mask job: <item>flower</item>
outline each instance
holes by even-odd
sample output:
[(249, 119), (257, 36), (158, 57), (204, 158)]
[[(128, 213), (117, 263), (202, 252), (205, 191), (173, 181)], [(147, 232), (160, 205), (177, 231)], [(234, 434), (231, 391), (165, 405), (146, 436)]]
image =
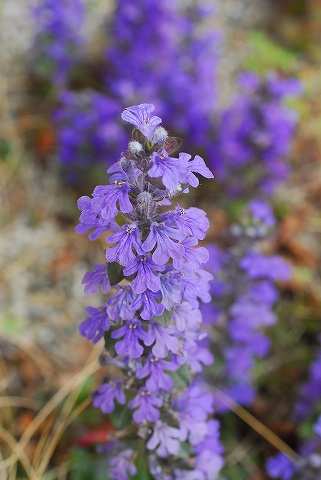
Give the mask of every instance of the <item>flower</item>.
[(190, 235), (200, 240), (204, 239), (207, 231), (209, 227), (209, 222), (204, 211), (199, 209), (195, 207), (191, 207), (187, 209), (183, 209), (178, 205), (175, 210), (174, 216), (173, 220), (174, 220), (179, 230), (185, 235)]
[(167, 390), (171, 390), (173, 383), (172, 378), (168, 375), (164, 373), (164, 370), (171, 371), (177, 370), (178, 366), (171, 362), (163, 360), (158, 358), (153, 355), (149, 355), (146, 360), (145, 365), (136, 372), (136, 377), (140, 379), (150, 376), (149, 377), (146, 382), (146, 386), (148, 390), (155, 391), (160, 389)]
[(166, 188), (170, 190), (178, 190), (178, 183), (183, 183), (187, 181), (187, 177), (186, 174), (188, 162), (185, 157), (180, 158), (179, 161), (177, 159), (167, 156), (165, 151), (158, 154), (155, 151), (153, 154), (152, 161), (152, 165), (148, 172), (149, 176), (153, 178), (161, 177), (163, 183)]
[(152, 352), (155, 357), (162, 358), (166, 358), (170, 350), (174, 353), (178, 352), (179, 344), (177, 338), (169, 333), (168, 333), (167, 329), (156, 322), (152, 321), (150, 324), (148, 334), (149, 332), (150, 338), (148, 345), (152, 345)]
[(93, 195), (92, 204), (94, 211), (100, 210), (100, 216), (105, 220), (110, 220), (117, 215), (118, 211), (117, 204), (119, 201), (119, 209), (124, 213), (129, 213), (134, 209), (129, 199), (129, 193), (133, 188), (126, 180), (124, 175), (114, 175), (111, 185), (103, 186), (97, 186), (94, 191)]
[(133, 462), (134, 450), (128, 448), (117, 454), (112, 456), (109, 462), (111, 467), (108, 472), (112, 479), (117, 480), (128, 480), (128, 475), (132, 476), (136, 474), (137, 469)]
[(122, 112), (121, 117), (124, 120), (136, 126), (145, 136), (150, 142), (153, 138), (154, 134), (157, 127), (162, 121), (158, 116), (151, 116), (151, 112), (153, 112), (155, 108), (153, 104), (142, 104), (131, 107), (128, 107)]
[(97, 294), (100, 286), (103, 293), (108, 293), (110, 290), (110, 285), (109, 278), (107, 274), (107, 270), (106, 265), (102, 264), (98, 264), (93, 267), (94, 272), (87, 272), (83, 278), (82, 283), (85, 285), (84, 290), (86, 294)]
[(132, 287), (135, 293), (139, 294), (144, 292), (148, 289), (154, 292), (160, 291), (160, 278), (152, 272), (157, 271), (163, 271), (165, 267), (157, 264), (149, 257), (146, 255), (138, 255), (124, 270), (124, 275), (130, 276), (137, 272), (136, 276), (132, 283)]
[(114, 331), (113, 330), (112, 337), (114, 339), (125, 337), (116, 343), (115, 348), (117, 353), (122, 356), (129, 355), (134, 358), (137, 358), (141, 356), (144, 350), (143, 346), (140, 344), (139, 340), (143, 340), (145, 344), (150, 342), (150, 336), (143, 329), (140, 321), (136, 320), (131, 320), (121, 327)]
[[(85, 13), (84, 4), (82, 0), (67, 0), (63, 5), (53, 0), (41, 0), (36, 7), (31, 10), (35, 21), (34, 27), (36, 32), (33, 48), (33, 58), (32, 67), (35, 73), (41, 76), (48, 77), (60, 85), (65, 84), (71, 71), (75, 64), (75, 59), (80, 52), (80, 49), (84, 41), (84, 34), (83, 29)], [(43, 64), (45, 58), (47, 63), (47, 69)]]
[(150, 392), (147, 388), (140, 388), (136, 397), (129, 403), (129, 407), (133, 409), (137, 408), (133, 414), (133, 418), (135, 422), (140, 423), (146, 420), (150, 422), (155, 422), (159, 419), (160, 415), (159, 409), (163, 403), (161, 399), (156, 396), (154, 392)]
[(124, 320), (131, 320), (134, 316), (136, 311), (132, 305), (135, 299), (135, 295), (132, 290), (131, 286), (125, 285), (127, 286), (120, 286), (115, 294), (108, 299), (106, 303), (107, 307), (107, 312), (109, 316), (112, 320), (116, 321), (120, 318)]
[(145, 320), (149, 320), (155, 316), (160, 316), (164, 312), (165, 306), (161, 303), (157, 301), (160, 297), (159, 293), (152, 292), (152, 291), (148, 289), (142, 293), (137, 295), (136, 298), (132, 304), (131, 307), (137, 311), (141, 308), (140, 314), (141, 318)]
[(171, 427), (164, 423), (158, 420), (155, 424), (152, 435), (149, 439), (146, 445), (149, 450), (153, 450), (157, 448), (156, 453), (161, 457), (166, 457), (170, 455), (174, 455), (178, 454), (180, 447), (179, 434), (179, 430), (175, 428)]
[(89, 340), (93, 340), (93, 343), (97, 343), (103, 336), (105, 331), (108, 331), (110, 327), (110, 321), (106, 311), (106, 306), (102, 305), (99, 309), (90, 306), (85, 308), (86, 313), (90, 315), (85, 321), (80, 324), (79, 329), (81, 335), (85, 337)]
[(184, 235), (178, 230), (167, 226), (163, 223), (152, 222), (150, 226), (150, 232), (147, 238), (143, 243), (143, 247), (146, 252), (151, 252), (156, 244), (156, 248), (152, 255), (153, 261), (159, 264), (166, 264), (171, 256), (174, 260), (180, 259), (184, 253), (185, 250), (183, 246), (172, 240), (180, 241), (184, 239)]
[(204, 472), (206, 480), (215, 480), (217, 477), (224, 464), (224, 462), (221, 455), (215, 454), (208, 450), (204, 450), (196, 457), (195, 462), (195, 467), (203, 472)]
[(127, 225), (126, 223), (121, 230), (115, 233), (108, 236), (106, 240), (109, 243), (117, 243), (116, 247), (109, 248), (106, 253), (106, 257), (109, 262), (115, 262), (119, 261), (123, 266), (127, 266), (134, 261), (136, 257), (132, 249), (135, 248), (136, 252), (140, 254), (144, 254), (141, 241), (139, 236), (139, 232), (135, 224)]
[(93, 405), (96, 407), (100, 407), (103, 412), (108, 413), (112, 412), (114, 408), (114, 400), (116, 399), (119, 404), (125, 404), (126, 400), (125, 396), (122, 389), (123, 385), (122, 381), (111, 380), (108, 384), (103, 384), (94, 392), (93, 397)]
[[(201, 175), (206, 178), (213, 178), (214, 176), (210, 170), (206, 165), (203, 159), (198, 155), (196, 155), (195, 158), (188, 163), (188, 170), (189, 172), (187, 178), (188, 183), (193, 187), (197, 187), (199, 185), (199, 181), (195, 174), (193, 173), (195, 172)], [(188, 154), (180, 153), (180, 159), (182, 155), (186, 155)]]

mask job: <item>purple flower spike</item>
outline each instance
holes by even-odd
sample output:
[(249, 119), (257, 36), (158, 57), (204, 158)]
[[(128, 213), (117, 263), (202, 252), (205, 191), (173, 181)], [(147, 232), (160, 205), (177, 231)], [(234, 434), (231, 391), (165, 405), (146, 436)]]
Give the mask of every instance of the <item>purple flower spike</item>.
[(153, 112), (155, 108), (153, 104), (142, 104), (132, 107), (128, 107), (122, 112), (121, 117), (124, 120), (136, 126), (145, 136), (150, 142), (154, 135), (155, 131), (157, 127), (162, 121), (160, 117), (156, 116), (151, 116), (151, 112)]
[(208, 303), (211, 299), (210, 290), (210, 286), (209, 282), (213, 277), (207, 272), (200, 270), (200, 275), (190, 272), (182, 272), (179, 278), (184, 290), (184, 300), (188, 301), (196, 309), (199, 305), (198, 298), (200, 298), (204, 303)]
[(140, 423), (146, 420), (150, 422), (155, 422), (159, 419), (160, 415), (159, 409), (163, 404), (162, 400), (145, 388), (144, 387), (139, 389), (138, 395), (129, 403), (129, 407), (133, 409), (139, 407), (134, 411), (133, 417), (136, 423)]
[(97, 294), (100, 286), (103, 293), (108, 293), (110, 290), (110, 285), (109, 278), (107, 274), (107, 268), (105, 264), (98, 264), (93, 267), (94, 272), (86, 272), (83, 278), (82, 283), (85, 285), (84, 290), (86, 294)]
[(165, 267), (160, 266), (153, 262), (151, 258), (146, 255), (140, 255), (129, 265), (124, 269), (124, 275), (129, 276), (137, 272), (137, 276), (132, 283), (132, 288), (136, 294), (142, 293), (148, 289), (154, 292), (160, 291), (160, 278), (153, 274), (153, 271), (163, 271)]
[(112, 338), (117, 339), (124, 336), (123, 340), (118, 341), (115, 346), (116, 351), (118, 355), (124, 356), (128, 355), (134, 358), (137, 358), (141, 356), (144, 350), (143, 346), (140, 344), (139, 340), (143, 340), (145, 344), (149, 344), (150, 340), (150, 336), (144, 331), (139, 321), (129, 321), (123, 326), (116, 330), (112, 334)]
[(103, 384), (94, 392), (93, 397), (93, 405), (100, 408), (104, 413), (109, 413), (113, 411), (115, 407), (114, 403), (115, 398), (119, 404), (125, 404), (126, 400), (125, 396), (123, 392), (122, 387), (123, 382), (121, 381), (113, 380), (106, 384)]
[(146, 445), (149, 450), (153, 450), (157, 448), (156, 452), (159, 456), (164, 458), (170, 455), (177, 455), (179, 451), (180, 447), (179, 436), (179, 430), (175, 428), (168, 426), (165, 422), (157, 421), (154, 427), (153, 433)]
[[(196, 173), (209, 178), (213, 176), (198, 155), (192, 160), (189, 154), (181, 153), (178, 158), (168, 157), (180, 146), (180, 140), (170, 136), (164, 128), (159, 126), (160, 117), (150, 116), (154, 105), (142, 104), (125, 109), (121, 117), (135, 126), (127, 151), (122, 154), (120, 160), (107, 170), (111, 176), (109, 185), (95, 187), (93, 198), (81, 197), (79, 207), (82, 211), (79, 230), (83, 233), (93, 228), (93, 236), (110, 227), (112, 232), (106, 241), (113, 244), (106, 253), (112, 290), (102, 312), (91, 307), (86, 310), (92, 315), (80, 327), (83, 334), (94, 341), (99, 339), (113, 321), (111, 335), (105, 335), (106, 355), (102, 356), (103, 364), (114, 369), (117, 380), (101, 386), (94, 395), (94, 404), (108, 414), (121, 404), (131, 416), (122, 428), (121, 443), (116, 434), (103, 448), (110, 457), (108, 474), (115, 480), (127, 480), (137, 473), (133, 461), (156, 478), (172, 480), (212, 480), (207, 466), (203, 467), (199, 459), (207, 456), (208, 447), (213, 439), (215, 447), (211, 448), (211, 467), (216, 474), (220, 465), (216, 457), (219, 452), (217, 430), (210, 431), (208, 417), (213, 411), (214, 397), (192, 382), (193, 377), (201, 378), (202, 369), (213, 362), (213, 356), (208, 348), (207, 332), (201, 329), (200, 300), (207, 302), (211, 299), (209, 282), (214, 277), (201, 268), (210, 256), (204, 247), (194, 248), (210, 226), (204, 211), (194, 207), (185, 210), (180, 207), (160, 214), (160, 207), (171, 206), (173, 197), (188, 192), (188, 185), (197, 186), (199, 182)], [(88, 292), (96, 292), (106, 280), (106, 266), (100, 265), (84, 279)], [(125, 9), (129, 21), (144, 19), (145, 7), (158, 8), (145, 0), (139, 0), (139, 6), (127, 0), (118, 3), (129, 7)], [(255, 305), (259, 296), (267, 296), (266, 309), (273, 293), (264, 285), (244, 299)], [(188, 455), (181, 455), (181, 442), (188, 442)], [(141, 26), (139, 37), (144, 44), (150, 42), (144, 37), (145, 25)], [(199, 129), (198, 121), (192, 116), (190, 129)], [(124, 82), (113, 86), (115, 92), (127, 88)], [(224, 262), (218, 252), (217, 274)], [(124, 444), (136, 449), (135, 454), (130, 448), (125, 451)], [(164, 0), (165, 4), (172, 4), (171, 0)], [(171, 456), (169, 463), (162, 460)], [(204, 46), (199, 45), (197, 50), (202, 51)], [(135, 445), (136, 434), (140, 444)], [(197, 460), (198, 468), (192, 468)]]

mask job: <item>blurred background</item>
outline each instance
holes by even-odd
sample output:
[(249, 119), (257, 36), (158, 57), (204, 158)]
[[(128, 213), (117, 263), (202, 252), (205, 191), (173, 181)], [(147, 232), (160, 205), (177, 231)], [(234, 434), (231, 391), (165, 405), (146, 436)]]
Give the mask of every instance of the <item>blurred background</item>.
[[(321, 3), (317, 0), (190, 0), (153, 2), (146, 0), (1, 0), (0, 7), (0, 305), (0, 479), (66, 479), (75, 480), (108, 479), (106, 461), (96, 446), (107, 439), (112, 424), (99, 411), (90, 407), (90, 395), (103, 375), (98, 363), (103, 345), (93, 346), (77, 332), (87, 305), (99, 305), (99, 299), (85, 297), (81, 280), (90, 265), (104, 261), (104, 238), (92, 243), (74, 231), (78, 220), (77, 199), (83, 195), (90, 195), (95, 185), (107, 183), (106, 170), (126, 148), (131, 130), (119, 118), (124, 107), (140, 103), (154, 103), (166, 129), (183, 139), (182, 151), (201, 155), (215, 174), (214, 182), (205, 182), (185, 201), (205, 209), (212, 223), (207, 242), (223, 250), (239, 241), (226, 236), (232, 225), (244, 224), (243, 212), (250, 201), (259, 199), (271, 205), (276, 221), (263, 243), (262, 252), (282, 257), (292, 270), (291, 279), (275, 278), (279, 297), (274, 307), (274, 325), (258, 327), (269, 337), (269, 348), (263, 353), (254, 352), (246, 382), (253, 387), (250, 400), (229, 392), (237, 404), (245, 406), (266, 428), (263, 434), (253, 422), (225, 409), (218, 413), (227, 462), (222, 475), (227, 480), (289, 478), (281, 475), (269, 477), (264, 463), (286, 444), (296, 453), (313, 435), (313, 426), (321, 410), (321, 375), (317, 373), (320, 355), (321, 161), (321, 62)], [(212, 332), (213, 350), (218, 359), (219, 372), (209, 369), (208, 376), (225, 390), (229, 381), (224, 356), (216, 344), (227, 327), (204, 318)], [(313, 390), (313, 402), (304, 414), (297, 416), (298, 403)], [(318, 441), (313, 452), (321, 452)]]

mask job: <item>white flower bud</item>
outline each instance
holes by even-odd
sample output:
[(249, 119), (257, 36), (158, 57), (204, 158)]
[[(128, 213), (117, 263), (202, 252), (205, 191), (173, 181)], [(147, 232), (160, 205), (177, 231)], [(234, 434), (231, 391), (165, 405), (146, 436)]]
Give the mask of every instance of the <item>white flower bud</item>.
[(168, 132), (162, 127), (158, 127), (155, 131), (152, 142), (153, 144), (160, 143), (164, 142), (167, 138), (168, 136)]
[(137, 141), (130, 141), (128, 147), (129, 151), (134, 155), (139, 155), (143, 150), (143, 146)]

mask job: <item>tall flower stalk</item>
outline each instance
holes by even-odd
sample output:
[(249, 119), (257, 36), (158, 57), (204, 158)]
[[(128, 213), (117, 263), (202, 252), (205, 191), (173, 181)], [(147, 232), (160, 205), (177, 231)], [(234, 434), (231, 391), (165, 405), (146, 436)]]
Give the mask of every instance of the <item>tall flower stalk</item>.
[(95, 294), (100, 290), (110, 296), (100, 308), (87, 307), (88, 318), (80, 325), (81, 334), (96, 343), (104, 336), (106, 349), (104, 363), (106, 367), (105, 381), (94, 394), (93, 404), (111, 416), (118, 430), (111, 441), (103, 448), (109, 455), (109, 477), (122, 480), (149, 473), (149, 479), (212, 480), (217, 479), (222, 463), (217, 420), (207, 418), (213, 413), (213, 395), (207, 391), (200, 375), (203, 365), (211, 365), (213, 358), (206, 345), (206, 334), (202, 329), (200, 301), (209, 302), (211, 275), (201, 268), (208, 259), (208, 252), (204, 247), (194, 248), (205, 236), (209, 223), (204, 211), (195, 207), (184, 209), (179, 204), (165, 212), (163, 206), (170, 206), (175, 196), (188, 193), (189, 186), (196, 188), (200, 182), (195, 174), (210, 178), (214, 177), (199, 155), (192, 159), (188, 153), (180, 153), (178, 159), (171, 156), (181, 143), (178, 139), (170, 136), (160, 124), (163, 120), (153, 115), (154, 105), (142, 104), (124, 109), (121, 118), (135, 126), (128, 149), (108, 171), (111, 175), (109, 185), (96, 187), (91, 198), (86, 196), (79, 199), (80, 223), (75, 229), (80, 233), (91, 231), (89, 238), (93, 241), (106, 231), (113, 231), (106, 239), (109, 247), (106, 251), (107, 264), (96, 265), (83, 279), (86, 293)]
[(216, 356), (221, 358), (222, 366), (214, 370), (215, 384), (235, 401), (242, 405), (252, 405), (256, 392), (254, 374), (255, 359), (267, 357), (270, 347), (270, 340), (266, 334), (268, 329), (277, 322), (277, 317), (272, 308), (280, 295), (274, 282), (290, 280), (291, 268), (279, 255), (266, 255), (261, 244), (271, 236), (271, 229), (276, 222), (271, 207), (264, 201), (256, 199), (250, 202), (240, 219), (239, 223), (233, 223), (223, 237), (229, 246), (223, 251), (214, 245), (209, 246), (210, 257), (209, 268), (214, 277), (211, 288), (214, 303), (203, 306), (202, 311), (206, 322), (213, 325), (213, 348)]

